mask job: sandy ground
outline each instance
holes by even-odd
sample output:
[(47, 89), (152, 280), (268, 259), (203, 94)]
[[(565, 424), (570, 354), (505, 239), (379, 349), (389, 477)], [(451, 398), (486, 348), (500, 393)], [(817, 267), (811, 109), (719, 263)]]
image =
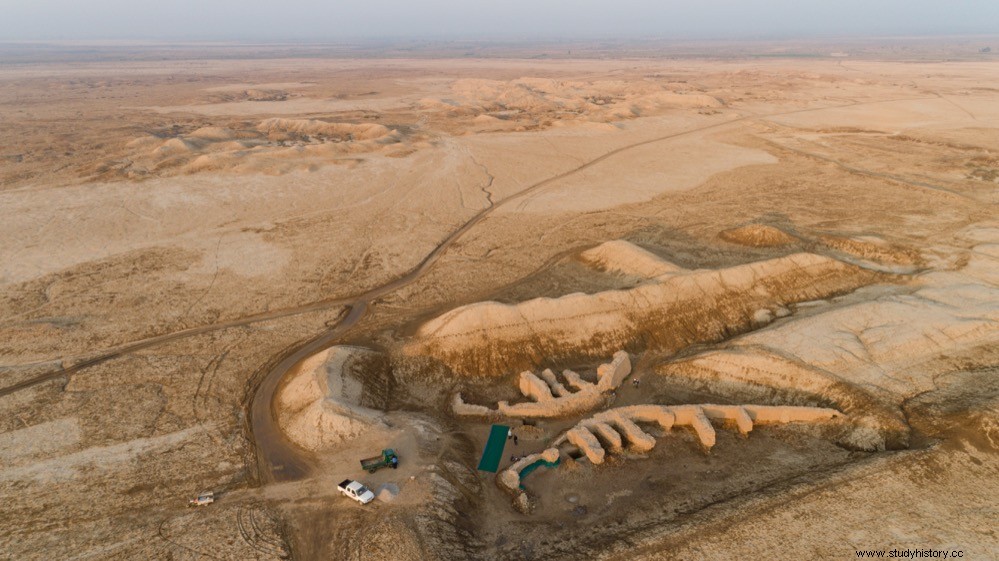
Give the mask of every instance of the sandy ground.
[[(0, 550), (17, 559), (372, 558), (390, 554), (401, 559), (724, 559), (747, 556), (845, 558), (859, 548), (944, 547), (984, 560), (999, 550), (996, 519), (999, 334), (999, 189), (999, 65), (988, 56), (936, 63), (928, 54), (953, 48), (919, 42), (917, 59), (900, 62), (873, 48), (860, 58), (633, 58), (632, 50), (585, 60), (498, 58), (270, 58), (155, 56), (140, 49), (115, 62), (57, 51), (73, 62), (28, 60), (16, 49), (0, 71), (0, 499)], [(878, 435), (865, 446), (847, 446), (830, 426), (759, 427), (746, 439), (724, 428), (707, 454), (688, 430), (654, 434), (659, 445), (647, 455), (623, 454), (598, 467), (577, 460), (529, 475), (524, 485), (538, 501), (533, 515), (520, 514), (488, 474), (474, 471), (489, 424), (458, 419), (447, 409), (454, 391), (477, 404), (517, 398), (514, 370), (479, 373), (449, 367), (431, 353), (413, 353), (423, 325), (462, 306), (629, 289), (652, 282), (638, 273), (591, 266), (579, 254), (611, 240), (626, 240), (669, 263), (668, 274), (701, 274), (801, 253), (815, 254), (863, 271), (861, 285), (800, 302), (769, 286), (767, 315), (743, 315), (723, 273), (710, 305), (690, 306), (679, 327), (711, 324), (711, 336), (691, 338), (681, 349), (659, 347), (649, 325), (632, 325), (626, 343), (642, 385), (624, 384), (614, 404), (762, 403), (836, 406)], [(250, 412), (256, 389), (282, 359), (334, 327), (355, 297), (411, 272), (445, 240), (449, 247), (413, 282), (370, 299), (364, 316), (333, 343), (374, 348), (388, 367), (353, 371), (348, 393), (308, 393), (316, 407), (333, 398), (383, 414), (383, 424), (347, 439), (300, 439), (333, 444), (296, 452), (311, 471), (299, 481), (276, 481), (258, 462)], [(363, 508), (337, 496), (335, 484), (348, 476), (399, 495)], [(538, 422), (519, 442), (516, 453), (539, 451), (577, 418)], [(567, 343), (558, 361), (528, 357), (535, 367), (574, 368), (588, 378), (599, 361)], [(356, 461), (389, 446), (401, 452), (400, 469), (364, 474)], [(189, 511), (186, 500), (204, 489), (221, 496), (213, 506)], [(483, 217), (457, 238), (448, 237), (483, 211)], [(556, 326), (537, 335), (557, 342)]]

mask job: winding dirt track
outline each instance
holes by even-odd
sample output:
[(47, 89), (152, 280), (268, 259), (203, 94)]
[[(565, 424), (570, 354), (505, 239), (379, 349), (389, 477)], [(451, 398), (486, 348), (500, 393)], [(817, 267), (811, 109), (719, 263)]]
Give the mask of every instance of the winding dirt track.
[[(859, 102), (760, 115), (750, 114), (705, 126), (685, 130), (619, 147), (576, 167), (538, 182), (496, 203), (488, 198), (490, 205), (481, 210), (443, 240), (410, 271), (401, 277), (353, 297), (324, 300), (243, 317), (224, 322), (196, 327), (156, 336), (112, 348), (67, 367), (57, 369), (0, 389), (0, 397), (47, 381), (70, 375), (112, 359), (186, 337), (339, 306), (347, 306), (349, 312), (333, 329), (285, 353), (263, 377), (250, 405), (250, 419), (258, 456), (258, 473), (262, 481), (298, 479), (308, 473), (311, 464), (308, 457), (284, 439), (276, 425), (273, 407), (274, 395), (284, 374), (307, 357), (332, 345), (362, 319), (375, 300), (419, 280), (457, 240), (496, 210), (558, 181), (594, 166), (625, 151), (695, 133), (723, 127), (743, 121), (855, 106), (935, 98), (923, 97), (910, 97), (876, 102)], [(43, 364), (56, 360), (32, 363)], [(882, 176), (871, 171), (871, 176)]]
[(274, 396), (284, 375), (310, 356), (333, 345), (338, 338), (348, 331), (366, 314), (367, 300), (359, 300), (349, 306), (347, 315), (331, 330), (286, 353), (267, 373), (254, 394), (250, 407), (250, 425), (257, 453), (257, 472), (261, 482), (296, 480), (308, 475), (311, 468), (310, 458), (286, 439), (278, 428), (274, 406)]

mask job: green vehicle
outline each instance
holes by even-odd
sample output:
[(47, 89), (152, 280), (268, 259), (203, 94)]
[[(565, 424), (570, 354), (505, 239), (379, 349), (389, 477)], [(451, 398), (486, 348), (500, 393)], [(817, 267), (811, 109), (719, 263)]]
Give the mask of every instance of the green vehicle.
[(384, 467), (391, 467), (395, 470), (398, 466), (399, 460), (398, 456), (393, 449), (384, 449), (380, 456), (363, 459), (360, 461), (362, 468), (370, 473), (373, 473)]

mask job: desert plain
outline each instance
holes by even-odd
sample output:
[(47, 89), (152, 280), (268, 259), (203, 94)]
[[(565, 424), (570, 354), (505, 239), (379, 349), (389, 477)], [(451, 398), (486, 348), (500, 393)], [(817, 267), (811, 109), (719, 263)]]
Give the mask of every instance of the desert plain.
[[(9, 559), (622, 559), (855, 558), (855, 550), (932, 547), (992, 560), (999, 550), (999, 84), (999, 58), (966, 45), (921, 42), (894, 49), (765, 49), (749, 46), (651, 52), (636, 48), (544, 51), (510, 47), (458, 53), (454, 48), (318, 53), (290, 47), (228, 48), (3, 49), (0, 79), (0, 553)], [(492, 422), (511, 427), (498, 474), (476, 469)], [(399, 452), (400, 467), (365, 474), (357, 462), (387, 447)], [(338, 481), (359, 478), (378, 495), (363, 507), (339, 495)], [(189, 509), (188, 498), (214, 490), (215, 504)]]

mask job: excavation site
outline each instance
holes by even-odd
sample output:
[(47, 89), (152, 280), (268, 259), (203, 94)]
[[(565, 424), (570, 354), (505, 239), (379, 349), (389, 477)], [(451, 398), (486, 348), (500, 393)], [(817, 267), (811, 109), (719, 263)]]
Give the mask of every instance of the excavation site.
[(997, 559), (999, 549), (999, 61), (986, 36), (756, 41), (361, 41), (354, 43), (0, 43), (0, 558), (15, 560), (606, 560), (855, 559), (872, 551), (899, 558)]

